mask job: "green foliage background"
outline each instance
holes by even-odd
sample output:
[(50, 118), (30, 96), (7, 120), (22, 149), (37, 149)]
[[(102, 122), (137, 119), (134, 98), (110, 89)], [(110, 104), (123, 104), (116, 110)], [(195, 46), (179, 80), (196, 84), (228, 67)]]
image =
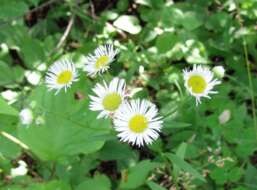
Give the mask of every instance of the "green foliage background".
[[(257, 188), (257, 127), (254, 121), (257, 79), (257, 37), (256, 32), (257, 0), (181, 0), (177, 1), (167, 0), (77, 0), (0, 0), (0, 92), (11, 90), (19, 93), (13, 102), (0, 98), (0, 190), (58, 190), (91, 190), (132, 189), (136, 190), (211, 189), (253, 190)], [(161, 115), (172, 112), (165, 120), (161, 136), (152, 146), (138, 148), (119, 142), (109, 120), (96, 120), (97, 113), (88, 110), (88, 97), (94, 84), (102, 79), (91, 80), (81, 70), (79, 82), (75, 83), (67, 93), (62, 92), (56, 96), (52, 92), (48, 92), (44, 84), (45, 69), (55, 61), (63, 56), (70, 56), (79, 68), (83, 65), (83, 57), (94, 50), (97, 46), (112, 41), (120, 51), (116, 61), (112, 65), (109, 73), (104, 76), (108, 81), (114, 76), (124, 77), (130, 89), (137, 88), (133, 97), (148, 98), (159, 106)], [(221, 65), (227, 70), (222, 84), (217, 87), (219, 94), (213, 96), (211, 100), (205, 100), (196, 108), (194, 100), (189, 98), (183, 85), (182, 70), (193, 64), (203, 64), (211, 66)], [(18, 117), (19, 110), (26, 107), (31, 108), (35, 119), (40, 119), (40, 123), (35, 121), (28, 127), (21, 126)], [(25, 160), (29, 168), (28, 175), (10, 179), (10, 169), (16, 167), (19, 159)], [(32, 85), (28, 77), (31, 71), (42, 77), (39, 85)], [(221, 124), (218, 118), (225, 109), (232, 113), (227, 123)], [(14, 142), (6, 133), (20, 140)]]

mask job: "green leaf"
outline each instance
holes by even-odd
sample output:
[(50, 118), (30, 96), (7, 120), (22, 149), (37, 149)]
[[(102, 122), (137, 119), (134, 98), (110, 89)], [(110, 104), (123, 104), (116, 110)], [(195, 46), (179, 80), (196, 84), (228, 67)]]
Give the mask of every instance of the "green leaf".
[(237, 167), (234, 168), (229, 171), (229, 181), (236, 182), (237, 181), (242, 177), (243, 173), (242, 169)]
[[(88, 154), (97, 151), (103, 146), (106, 139), (109, 138), (109, 126), (110, 124), (108, 120), (96, 120), (96, 114), (88, 109), (88, 101), (79, 101), (74, 98), (74, 94), (77, 88), (82, 90), (80, 84), (74, 85), (73, 84), (74, 89), (71, 89), (66, 93), (62, 91), (57, 96), (52, 92), (47, 91), (45, 87), (40, 87), (35, 90), (30, 99), (30, 101), (34, 101), (36, 105), (34, 109), (35, 117), (43, 117), (44, 123), (38, 126), (34, 123), (27, 128), (19, 127), (19, 134), (20, 138), (37, 156), (43, 160), (56, 160), (58, 161), (64, 159), (68, 156), (75, 155), (81, 153)], [(85, 84), (86, 80), (82, 83)]]
[(139, 22), (137, 18), (138, 17), (127, 15), (123, 15), (119, 17), (118, 18), (118, 19), (114, 21), (113, 25), (119, 29), (120, 29), (127, 32), (131, 34), (138, 34), (141, 30), (141, 25), (140, 27)]
[(0, 86), (2, 86), (10, 83), (13, 82), (12, 74), (12, 70), (11, 69), (5, 62), (1, 61), (0, 62), (0, 68), (1, 72), (0, 79)]
[(0, 114), (6, 115), (17, 116), (18, 114), (17, 110), (16, 110), (5, 102), (0, 96)]
[(174, 33), (168, 32), (166, 32), (164, 33), (159, 36), (158, 37), (156, 41), (156, 46), (159, 52), (161, 53), (165, 53), (173, 48), (173, 47), (177, 41), (178, 40), (176, 35)]
[(159, 185), (158, 184), (151, 181), (148, 181), (147, 183), (148, 187), (152, 190), (165, 190), (167, 189)]
[(78, 190), (84, 190), (89, 188), (90, 186), (90, 190), (111, 190), (111, 183), (107, 176), (103, 175), (95, 175), (93, 179), (89, 179), (83, 180), (85, 181), (78, 185), (79, 186), (75, 189)]
[(120, 12), (123, 12), (127, 10), (129, 6), (129, 1), (127, 0), (122, 0), (118, 1), (118, 2), (116, 6), (117, 6), (117, 10)]
[(164, 123), (164, 125), (163, 125), (165, 129), (171, 129), (175, 128), (173, 129), (180, 128), (184, 128), (192, 126), (192, 124), (188, 123), (181, 122), (177, 122), (172, 120), (165, 120)]
[(187, 143), (182, 142), (178, 148), (176, 152), (176, 155), (182, 159), (186, 158), (185, 157), (187, 147)]
[(139, 162), (139, 163), (130, 169), (129, 168), (128, 177), (126, 181), (122, 181), (120, 188), (125, 189), (134, 189), (144, 184), (150, 172), (154, 169), (159, 166), (159, 164), (154, 162), (152, 162), (150, 160), (146, 160)]
[(254, 166), (249, 163), (247, 166), (246, 172), (244, 177), (244, 181), (245, 183), (250, 185), (251, 186), (253, 190), (257, 190), (257, 170)]
[(62, 181), (51, 181), (51, 182), (43, 184), (37, 184), (33, 185), (35, 184), (31, 185), (28, 189), (27, 187), (27, 190), (55, 190), (59, 189), (64, 190), (71, 190), (70, 186), (64, 182)]
[(16, 131), (17, 122), (18, 118), (10, 115), (0, 115), (0, 157), (3, 156), (8, 158), (9, 159), (16, 159), (16, 158), (21, 152), (21, 148), (16, 144), (9, 139), (4, 135), (2, 134), (6, 134), (11, 135), (15, 137), (17, 136)]
[(2, 61), (0, 61), (0, 68), (1, 72), (0, 79), (0, 86), (6, 86), (4, 85), (14, 84), (18, 81), (21, 81), (23, 79), (24, 75), (24, 70), (20, 67), (19, 66), (13, 67), (7, 66), (9, 65)]
[(1, 0), (0, 13), (0, 21), (1, 19), (6, 20), (11, 19), (17, 17), (22, 17), (27, 10), (28, 10), (28, 6), (27, 5), (24, 1), (16, 0)]
[(183, 16), (182, 22), (181, 23), (186, 29), (190, 31), (195, 29), (202, 25), (203, 23), (201, 19), (200, 19), (198, 14), (196, 12), (188, 11), (190, 12), (186, 12)]
[(182, 159), (178, 156), (174, 154), (170, 153), (166, 153), (166, 155), (170, 160), (173, 164), (175, 166), (176, 166), (182, 170), (183, 170), (189, 173), (194, 177), (204, 182), (206, 181), (202, 175), (189, 164)]
[[(183, 160), (184, 160), (186, 152), (187, 146), (187, 144), (183, 142), (184, 143), (181, 143), (176, 152), (176, 155)], [(181, 169), (176, 165), (174, 165), (174, 172), (177, 177), (179, 173), (179, 169)]]
[(106, 143), (99, 153), (99, 158), (102, 160), (120, 160), (128, 158), (133, 156), (133, 152), (131, 148), (126, 144), (122, 144), (116, 140), (114, 141), (110, 141), (106, 142)]
[(24, 60), (24, 63), (30, 68), (34, 68), (39, 65), (43, 61), (45, 57), (44, 53), (43, 48), (41, 45), (40, 41), (33, 39), (29, 37), (25, 37), (19, 40), (21, 40), (21, 55)]

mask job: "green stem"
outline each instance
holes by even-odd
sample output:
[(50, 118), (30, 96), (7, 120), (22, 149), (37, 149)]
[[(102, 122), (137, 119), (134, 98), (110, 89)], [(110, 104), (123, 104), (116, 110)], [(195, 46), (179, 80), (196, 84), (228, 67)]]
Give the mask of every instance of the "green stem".
[(187, 101), (188, 100), (190, 99), (190, 96), (188, 96), (186, 97), (181, 100), (180, 99), (180, 104), (174, 109), (173, 109), (162, 117), (164, 119), (168, 117), (174, 113), (184, 105)]
[(56, 162), (53, 162), (53, 163), (50, 175), (49, 180), (52, 180), (54, 178), (56, 171)]
[[(244, 35), (242, 38), (243, 42), (243, 46), (244, 52), (245, 63), (247, 68), (248, 81), (250, 89), (251, 89), (250, 93), (251, 99), (251, 106), (253, 119), (255, 131), (256, 131), (256, 139), (257, 137), (257, 123), (255, 105), (254, 91), (252, 79), (251, 72), (250, 63), (248, 55), (248, 51), (246, 41)], [(240, 10), (238, 5), (236, 1), (234, 0), (235, 6), (236, 4), (236, 8), (238, 19), (238, 21), (240, 25), (240, 27), (242, 30), (244, 26), (243, 23), (240, 13)]]
[(254, 123), (254, 127), (256, 131), (256, 138), (257, 136), (257, 122), (256, 115), (255, 104), (254, 91), (252, 79), (251, 74), (250, 64), (249, 60), (247, 47), (245, 39), (243, 37), (243, 41), (244, 53), (245, 61), (247, 68), (247, 72), (248, 76), (249, 86), (251, 90), (250, 92), (251, 100), (251, 106), (253, 119)]

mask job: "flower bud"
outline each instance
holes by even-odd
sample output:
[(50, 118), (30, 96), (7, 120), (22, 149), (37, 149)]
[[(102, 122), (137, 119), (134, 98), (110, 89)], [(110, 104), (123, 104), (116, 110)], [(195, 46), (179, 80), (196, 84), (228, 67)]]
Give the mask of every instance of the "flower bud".
[(24, 125), (28, 125), (32, 123), (33, 119), (33, 115), (32, 111), (28, 108), (24, 108), (26, 109), (21, 110), (20, 114), (19, 112), (20, 122)]
[(217, 78), (222, 79), (223, 78), (225, 74), (225, 70), (223, 66), (215, 66), (212, 70), (215, 75)]

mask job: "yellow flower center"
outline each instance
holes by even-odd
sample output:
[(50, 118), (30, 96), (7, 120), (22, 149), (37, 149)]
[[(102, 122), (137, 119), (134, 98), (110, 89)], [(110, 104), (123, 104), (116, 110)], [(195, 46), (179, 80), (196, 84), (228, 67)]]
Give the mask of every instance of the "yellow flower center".
[(207, 84), (205, 80), (202, 76), (196, 75), (195, 76), (191, 76), (188, 81), (188, 86), (191, 87), (193, 93), (194, 93), (198, 94), (203, 93), (206, 88)]
[(104, 66), (109, 62), (109, 57), (105, 55), (104, 55), (100, 57), (99, 57), (96, 62), (95, 67), (98, 69), (100, 69)]
[(68, 70), (62, 72), (58, 75), (57, 79), (57, 83), (60, 84), (66, 84), (70, 82), (72, 78), (72, 72)]
[(132, 131), (136, 133), (140, 133), (144, 131), (148, 126), (148, 124), (147, 120), (145, 116), (140, 114), (138, 114), (134, 116), (130, 119), (129, 123), (129, 127)]
[(104, 98), (102, 104), (103, 102), (103, 106), (105, 110), (111, 111), (115, 111), (120, 105), (122, 101), (122, 100), (121, 96), (117, 93), (111, 93), (107, 95)]

